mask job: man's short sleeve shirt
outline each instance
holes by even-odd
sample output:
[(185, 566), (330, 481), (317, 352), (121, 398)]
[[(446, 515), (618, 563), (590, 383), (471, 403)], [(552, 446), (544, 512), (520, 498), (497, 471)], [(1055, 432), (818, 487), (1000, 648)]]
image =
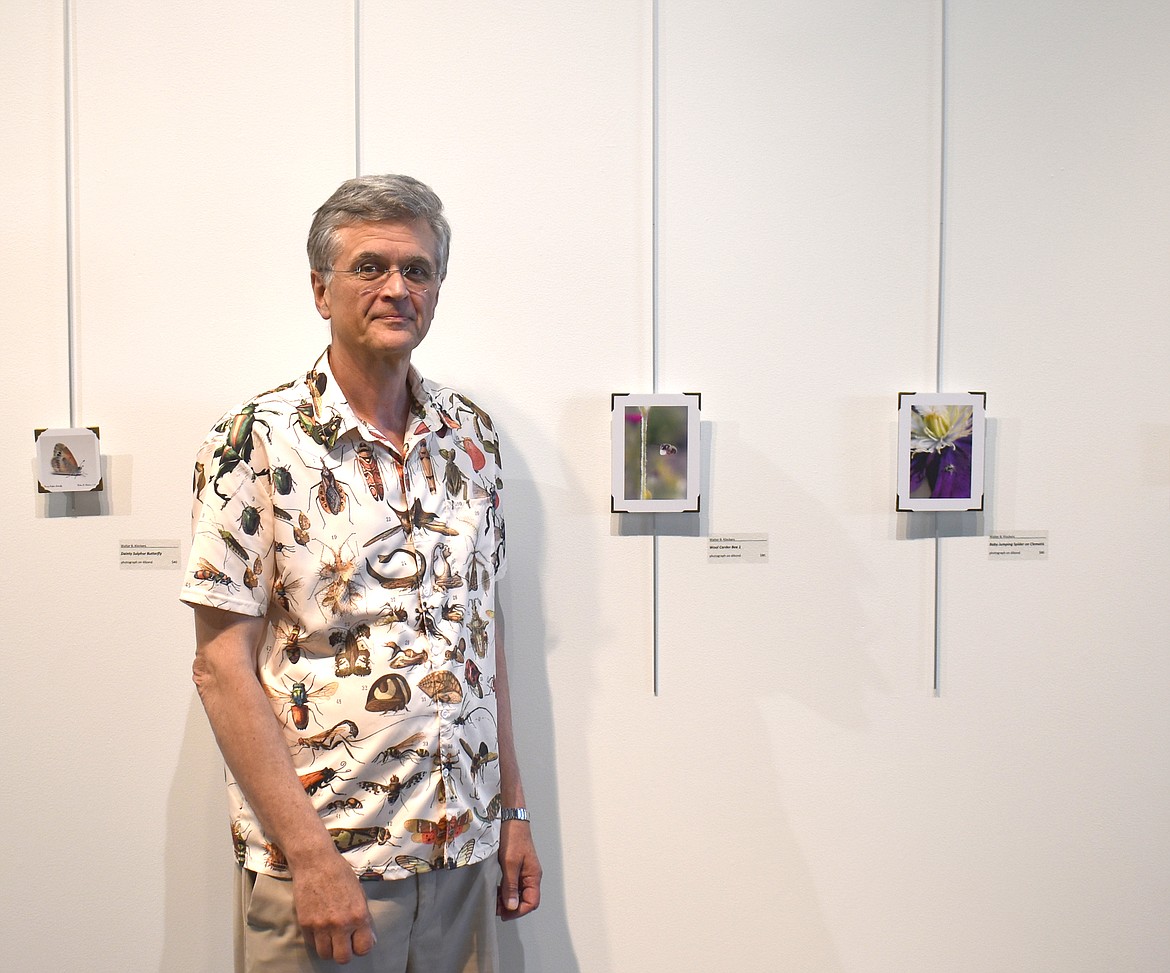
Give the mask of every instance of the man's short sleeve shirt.
[[(499, 779), (495, 697), (494, 587), (506, 568), (498, 441), (489, 416), (463, 395), (410, 374), (412, 413), (402, 455), (351, 411), (323, 356), (307, 374), (253, 399), (222, 417), (201, 447), (194, 469), (193, 542), (181, 596), (185, 602), (268, 619), (268, 635), (258, 651), (258, 670), (306, 793), (354, 871), (365, 879), (395, 879), (418, 871), (475, 863), (494, 853), (498, 844)], [(282, 853), (264, 833), (235, 782), (229, 780), (233, 839), (238, 860), (249, 869), (280, 875), (286, 868)]]

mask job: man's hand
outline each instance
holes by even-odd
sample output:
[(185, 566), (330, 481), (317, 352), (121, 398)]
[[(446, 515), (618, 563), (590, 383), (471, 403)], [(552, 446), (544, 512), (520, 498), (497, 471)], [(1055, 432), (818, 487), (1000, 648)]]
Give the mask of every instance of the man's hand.
[(346, 965), (354, 955), (360, 956), (369, 953), (376, 941), (367, 902), (359, 881), (341, 856), (333, 851), (326, 853), (319, 862), (292, 868), (293, 896), (297, 919), (302, 929), (306, 943), (322, 958)]
[(522, 917), (539, 907), (542, 871), (532, 839), (530, 822), (511, 820), (501, 823), (501, 835), (498, 858), (502, 873), (497, 896), (497, 915), (506, 921)]

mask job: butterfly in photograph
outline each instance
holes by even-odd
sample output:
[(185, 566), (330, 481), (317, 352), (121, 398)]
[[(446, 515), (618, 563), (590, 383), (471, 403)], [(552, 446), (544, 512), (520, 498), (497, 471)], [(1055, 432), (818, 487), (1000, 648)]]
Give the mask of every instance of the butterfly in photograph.
[(53, 447), (50, 463), (50, 468), (54, 474), (65, 476), (81, 476), (83, 467), (78, 462), (71, 451), (65, 444), (58, 442)]

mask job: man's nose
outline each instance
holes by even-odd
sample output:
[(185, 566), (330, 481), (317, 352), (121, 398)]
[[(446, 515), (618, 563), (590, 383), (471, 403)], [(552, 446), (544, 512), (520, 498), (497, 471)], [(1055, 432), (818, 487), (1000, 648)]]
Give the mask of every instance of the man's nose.
[(406, 296), (409, 292), (406, 286), (405, 278), (400, 268), (390, 268), (387, 272), (380, 285), (379, 292), (386, 294), (396, 300)]

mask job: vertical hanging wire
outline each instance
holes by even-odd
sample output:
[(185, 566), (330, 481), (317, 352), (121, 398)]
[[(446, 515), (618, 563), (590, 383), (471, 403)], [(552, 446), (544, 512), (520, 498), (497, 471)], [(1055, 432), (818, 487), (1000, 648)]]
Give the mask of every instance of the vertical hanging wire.
[[(652, 203), (652, 391), (656, 395), (659, 390), (659, 9), (658, 0), (652, 0), (652, 179), (651, 183)], [(653, 691), (655, 696), (659, 696), (659, 624), (660, 620), (659, 577), (659, 537), (656, 529), (653, 533)]]
[(652, 233), (652, 392), (657, 394), (659, 389), (659, 178), (659, 0), (652, 0)]
[[(940, 132), (939, 183), (939, 230), (937, 280), (936, 337), (936, 363), (935, 392), (941, 392), (943, 385), (943, 331), (945, 275), (947, 160), (947, 82), (948, 60), (947, 29), (947, 0), (941, 0), (940, 57)], [(941, 537), (937, 534), (937, 523), (934, 541), (934, 629), (933, 693), (936, 698), (941, 695)]]
[(354, 0), (353, 14), (354, 24), (354, 135), (355, 146), (354, 151), (355, 177), (362, 175), (362, 159), (361, 154), (362, 138), (361, 121), (362, 117), (361, 104), (361, 0)]
[(75, 311), (74, 211), (73, 106), (73, 33), (72, 0), (63, 0), (63, 75), (64, 137), (65, 222), (66, 297), (69, 428), (77, 427), (77, 395)]

